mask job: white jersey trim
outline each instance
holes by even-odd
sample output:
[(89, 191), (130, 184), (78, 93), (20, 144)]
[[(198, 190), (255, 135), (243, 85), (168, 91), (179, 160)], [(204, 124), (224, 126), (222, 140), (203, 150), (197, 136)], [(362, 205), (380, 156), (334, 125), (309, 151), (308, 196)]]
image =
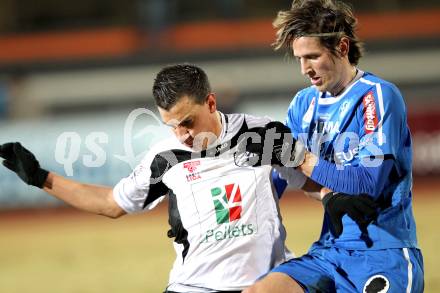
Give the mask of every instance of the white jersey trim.
[(406, 289), (406, 293), (410, 293), (412, 289), (412, 280), (413, 282), (412, 268), (413, 266), (411, 262), (408, 250), (408, 248), (403, 248), (403, 253), (406, 260), (408, 264), (407, 268), (408, 270), (408, 284)]
[(380, 146), (383, 145), (384, 141), (383, 136), (383, 121), (385, 109), (384, 111), (384, 105), (383, 98), (382, 89), (379, 83), (376, 84), (377, 94), (378, 92), (379, 109), (381, 118), (378, 124), (378, 132), (379, 136), (378, 138), (378, 142)]
[[(335, 97), (322, 98), (323, 93), (321, 92), (318, 100), (318, 104), (323, 105), (330, 105), (336, 103), (342, 99), (360, 79), (364, 79), (362, 77), (364, 73), (364, 71), (357, 69), (357, 73), (355, 77), (349, 86), (339, 95)], [(330, 96), (331, 94), (327, 92)]]
[(361, 78), (360, 81), (366, 84), (371, 85), (375, 85), (375, 83), (368, 80), (364, 78)]

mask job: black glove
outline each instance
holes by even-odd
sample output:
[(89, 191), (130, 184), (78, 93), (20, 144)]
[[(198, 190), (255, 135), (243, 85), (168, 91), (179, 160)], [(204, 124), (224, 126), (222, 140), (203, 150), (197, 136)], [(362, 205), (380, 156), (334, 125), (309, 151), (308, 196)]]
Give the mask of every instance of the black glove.
[(25, 148), (19, 143), (15, 142), (16, 143), (7, 143), (0, 146), (0, 157), (5, 159), (2, 163), (5, 167), (16, 173), (25, 183), (41, 188), (42, 188), (47, 178), (49, 172), (41, 168), (40, 167), (39, 163), (33, 154)]
[(342, 217), (346, 214), (356, 222), (362, 232), (366, 234), (368, 225), (377, 218), (379, 205), (372, 198), (365, 194), (353, 196), (341, 193), (330, 192), (323, 197), (322, 204), (324, 205), (325, 211), (329, 217), (330, 221), (330, 230), (336, 239), (341, 235), (343, 230)]
[[(274, 165), (290, 167), (297, 167), (304, 162), (305, 151), (305, 147), (302, 143), (297, 141), (292, 135), (291, 130), (281, 122), (273, 121), (267, 124), (263, 127), (250, 128), (247, 133), (254, 134), (239, 143), (238, 152), (236, 156), (236, 164), (241, 165), (237, 163), (237, 159), (244, 155), (244, 149), (248, 157), (250, 155), (258, 156), (258, 159), (254, 160), (252, 166), (270, 165)], [(255, 142), (255, 138), (253, 141), (253, 136), (259, 136), (262, 140), (259, 142)]]

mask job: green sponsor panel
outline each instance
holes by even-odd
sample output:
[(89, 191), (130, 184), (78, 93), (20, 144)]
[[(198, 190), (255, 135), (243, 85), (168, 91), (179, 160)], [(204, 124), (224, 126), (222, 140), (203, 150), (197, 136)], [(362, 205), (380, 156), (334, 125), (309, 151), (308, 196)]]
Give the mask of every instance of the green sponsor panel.
[(218, 224), (228, 223), (229, 221), (229, 210), (224, 208), (222, 204), (219, 200), (214, 200), (214, 203), (216, 215), (216, 219)]
[(214, 198), (215, 197), (221, 194), (221, 188), (217, 187), (213, 188), (211, 190), (211, 194)]
[[(213, 198), (214, 208), (215, 206), (216, 217), (217, 223), (220, 224), (228, 223), (229, 221), (229, 209), (223, 205), (221, 201), (217, 199), (216, 198), (223, 193), (223, 192), (222, 188), (216, 187), (211, 189), (211, 194)], [(224, 202), (227, 202), (226, 194), (224, 194), (223, 199)]]

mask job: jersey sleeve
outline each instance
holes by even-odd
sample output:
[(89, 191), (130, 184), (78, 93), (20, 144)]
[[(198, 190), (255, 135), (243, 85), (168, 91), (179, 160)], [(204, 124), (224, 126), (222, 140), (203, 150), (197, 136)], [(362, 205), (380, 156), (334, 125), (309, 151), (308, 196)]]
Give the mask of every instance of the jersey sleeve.
[(245, 114), (244, 117), (246, 123), (248, 127), (249, 128), (260, 127), (264, 126), (273, 120), (270, 116), (259, 117), (247, 114)]
[(161, 179), (162, 177), (160, 157), (153, 153), (149, 153), (128, 177), (122, 179), (113, 189), (113, 196), (116, 202), (122, 209), (128, 213), (137, 213), (146, 210), (152, 210), (158, 203), (162, 201), (169, 190), (163, 183)]
[(402, 97), (399, 91), (394, 85), (387, 83), (376, 83), (363, 97), (361, 107), (358, 108), (357, 115), (360, 126), (359, 133), (360, 142), (359, 143), (359, 156), (364, 163), (368, 164), (368, 159), (377, 158), (396, 158), (402, 146), (402, 140), (405, 136), (403, 132), (407, 129), (406, 122), (406, 108)]

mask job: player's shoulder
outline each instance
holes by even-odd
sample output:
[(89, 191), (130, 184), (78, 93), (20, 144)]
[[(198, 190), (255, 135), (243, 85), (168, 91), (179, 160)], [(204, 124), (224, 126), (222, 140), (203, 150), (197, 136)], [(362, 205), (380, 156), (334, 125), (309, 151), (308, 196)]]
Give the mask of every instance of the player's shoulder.
[(293, 100), (297, 100), (303, 102), (312, 99), (313, 97), (317, 97), (320, 94), (318, 90), (315, 86), (310, 86), (308, 87), (303, 89), (297, 92), (295, 96), (294, 95)]
[(229, 132), (239, 131), (243, 126), (243, 125), (247, 125), (248, 128), (264, 126), (268, 123), (273, 120), (273, 119), (267, 116), (259, 116), (243, 113), (235, 113), (231, 114), (224, 114), (227, 120), (228, 127), (230, 131)]
[(179, 142), (179, 141), (174, 135), (169, 137), (165, 138), (158, 141), (150, 147), (142, 159), (139, 165), (150, 166), (153, 161), (159, 157), (164, 157), (168, 152), (172, 152), (176, 150), (190, 151), (190, 149)]
[(152, 147), (149, 151), (149, 152), (157, 154), (162, 152), (171, 150), (176, 149), (188, 150), (188, 147), (184, 146), (177, 138), (177, 137), (173, 135), (159, 141), (155, 144)]
[(378, 77), (378, 76), (368, 72), (365, 72), (361, 79), (362, 82), (366, 83), (371, 85), (371, 87), (380, 87), (381, 91), (383, 92), (394, 93), (400, 95), (400, 92), (397, 86), (393, 83), (382, 78)]
[(397, 86), (393, 83), (389, 81), (383, 79), (371, 73), (365, 73), (361, 80), (365, 83), (371, 83), (371, 88), (375, 93), (375, 97), (382, 101), (386, 104), (395, 104), (397, 107), (397, 104), (403, 106), (403, 98), (401, 93)]
[(317, 99), (318, 98), (320, 93), (319, 92), (314, 86), (310, 86), (310, 87), (305, 88), (297, 92), (293, 98), (289, 106), (289, 109), (300, 108), (303, 106), (308, 107), (312, 101)]

